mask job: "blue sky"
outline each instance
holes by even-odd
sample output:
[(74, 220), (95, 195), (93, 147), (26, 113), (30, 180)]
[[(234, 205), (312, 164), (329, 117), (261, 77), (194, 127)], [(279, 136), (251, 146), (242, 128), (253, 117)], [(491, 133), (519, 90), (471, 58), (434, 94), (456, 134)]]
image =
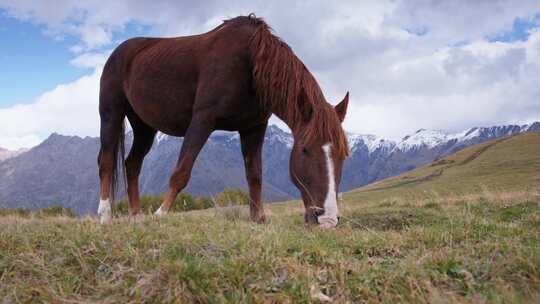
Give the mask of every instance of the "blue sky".
[(512, 29), (504, 31), (493, 35), (489, 35), (487, 38), (491, 41), (500, 41), (504, 42), (521, 41), (525, 41), (528, 39), (530, 31), (538, 27), (540, 23), (540, 14), (538, 14), (532, 18), (528, 19), (519, 18), (515, 18), (512, 24)]
[(52, 5), (47, 1), (0, 0), (0, 147), (15, 148), (35, 146), (53, 132), (69, 135), (96, 136), (100, 127), (97, 106), (101, 68), (109, 52), (122, 41), (133, 36), (176, 36), (201, 33), (219, 24), (223, 19), (252, 12), (265, 18), (279, 36), (288, 43), (315, 75), (329, 102), (335, 104), (347, 91), (351, 92), (351, 102), (344, 126), (348, 131), (398, 139), (421, 128), (461, 131), (470, 127), (515, 123), (519, 124), (540, 120), (540, 0), (467, 1), (461, 0), (434, 3), (429, 1), (345, 0), (336, 3), (320, 0), (291, 4), (289, 0), (264, 1), (260, 0), (239, 0), (200, 2), (171, 0), (145, 1), (120, 0), (104, 2), (65, 0)]
[(68, 62), (75, 56), (69, 51), (69, 47), (75, 43), (73, 38), (66, 36), (63, 40), (44, 35), (43, 29), (38, 26), (10, 18), (3, 11), (0, 15), (0, 65), (2, 69), (0, 80), (2, 87), (0, 91), (0, 107), (4, 107), (19, 103), (26, 103), (31, 102), (38, 96), (44, 92), (52, 89), (58, 84), (74, 80), (89, 72), (71, 65)]
[[(5, 11), (0, 9), (0, 65), (2, 69), (0, 76), (0, 81), (2, 88), (0, 92), (0, 108), (19, 104), (30, 103), (41, 94), (54, 88), (59, 84), (71, 82), (91, 72), (92, 68), (75, 66), (69, 62), (79, 55), (70, 50), (78, 42), (77, 38), (67, 34), (55, 35), (48, 32), (43, 26), (26, 21), (21, 21), (7, 15)], [(150, 32), (148, 28), (134, 24), (115, 34), (113, 44), (129, 37), (146, 35)], [(100, 49), (112, 48), (108, 45)]]

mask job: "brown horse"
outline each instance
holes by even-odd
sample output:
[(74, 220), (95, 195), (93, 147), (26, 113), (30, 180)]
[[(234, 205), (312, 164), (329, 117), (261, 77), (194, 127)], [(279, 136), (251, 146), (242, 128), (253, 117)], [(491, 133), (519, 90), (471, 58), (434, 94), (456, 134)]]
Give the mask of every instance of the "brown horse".
[(105, 65), (101, 79), (99, 109), (101, 120), (101, 147), (98, 159), (101, 191), (98, 211), (102, 224), (111, 220), (111, 201), (114, 195), (118, 169), (123, 167), (118, 165), (124, 156), (124, 118), (128, 118), (134, 132), (134, 141), (125, 163), (128, 194), (131, 216), (140, 213), (138, 179), (144, 157), (151, 148), (157, 130), (170, 135), (185, 137), (163, 204), (155, 213), (166, 214), (177, 195), (187, 184), (196, 158), (213, 130), (239, 131), (250, 195), (250, 213), (252, 221), (263, 222), (265, 217), (261, 200), (262, 146), (270, 114), (275, 114), (289, 126), (295, 139), (290, 161), (291, 178), (300, 191), (306, 209), (305, 222), (318, 223), (325, 228), (337, 226), (338, 211), (336, 202), (343, 161), (348, 154), (347, 139), (341, 125), (347, 110), (348, 96), (335, 108), (328, 104), (316, 80), (287, 44), (272, 34), (268, 25), (262, 19), (249, 15), (227, 20), (213, 30), (201, 35), (173, 38), (135, 38), (122, 43), (112, 54)]

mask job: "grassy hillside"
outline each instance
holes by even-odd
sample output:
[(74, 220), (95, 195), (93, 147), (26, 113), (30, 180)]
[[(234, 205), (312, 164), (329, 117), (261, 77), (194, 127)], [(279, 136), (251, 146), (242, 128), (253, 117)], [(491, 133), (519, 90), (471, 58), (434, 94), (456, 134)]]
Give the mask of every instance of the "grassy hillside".
[(487, 191), (503, 192), (522, 191), (535, 191), (540, 189), (540, 133), (529, 133), (516, 136), (504, 138), (467, 148), (433, 163), (407, 173), (375, 183), (369, 185), (350, 192), (345, 195), (347, 201), (361, 202), (365, 200), (412, 199), (428, 199), (439, 196), (448, 197), (454, 197), (467, 194), (480, 193)]
[(161, 218), (146, 217), (140, 222), (132, 223), (126, 218), (117, 219), (111, 226), (100, 226), (94, 218), (75, 219), (64, 217), (42, 218), (0, 217), (0, 298), (7, 302), (76, 302), (133, 303), (150, 302), (255, 303), (364, 302), (368, 303), (531, 302), (540, 298), (540, 193), (538, 187), (540, 135), (519, 136), (469, 149), (411, 173), (346, 194), (340, 206), (344, 221), (337, 229), (325, 230), (303, 225), (303, 207), (300, 202), (290, 202), (267, 206), (268, 224), (256, 225), (247, 221), (247, 207), (219, 208), (175, 214)]

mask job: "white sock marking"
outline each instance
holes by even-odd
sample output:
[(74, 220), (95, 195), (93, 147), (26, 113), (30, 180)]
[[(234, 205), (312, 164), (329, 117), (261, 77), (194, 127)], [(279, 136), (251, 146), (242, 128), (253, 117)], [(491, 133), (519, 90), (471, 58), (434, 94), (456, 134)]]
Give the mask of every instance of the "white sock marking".
[(111, 204), (109, 199), (104, 199), (106, 200), (100, 200), (99, 206), (97, 212), (97, 213), (100, 217), (100, 223), (102, 224), (106, 224), (110, 222), (112, 217), (112, 211)]
[(322, 148), (325, 154), (328, 174), (328, 190), (327, 195), (324, 202), (324, 214), (318, 217), (318, 220), (321, 226), (325, 228), (331, 228), (337, 225), (338, 210), (337, 205), (335, 178), (334, 163), (332, 159), (331, 151), (332, 143), (328, 143), (324, 145), (323, 144)]
[(166, 214), (167, 212), (163, 210), (161, 205), (155, 212), (154, 215), (160, 216)]

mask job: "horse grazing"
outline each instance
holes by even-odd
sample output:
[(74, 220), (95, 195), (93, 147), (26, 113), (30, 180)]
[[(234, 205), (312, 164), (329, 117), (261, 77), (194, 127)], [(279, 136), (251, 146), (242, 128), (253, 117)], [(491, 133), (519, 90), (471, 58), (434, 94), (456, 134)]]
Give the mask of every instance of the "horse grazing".
[[(101, 147), (98, 158), (100, 182), (100, 201), (98, 211), (102, 224), (111, 220), (111, 207), (119, 170), (124, 169), (120, 162), (124, 162), (130, 211), (132, 217), (140, 213), (138, 179), (144, 157), (150, 149), (158, 130), (166, 134), (184, 137), (178, 161), (170, 179), (170, 185), (156, 214), (167, 214), (178, 193), (187, 185), (195, 160), (213, 130), (239, 131), (250, 195), (250, 216), (254, 222), (263, 222), (265, 218), (261, 197), (262, 161), (262, 147), (269, 118), (273, 112), (292, 129), (294, 140), (290, 161), (290, 177), (300, 191), (305, 207), (305, 221), (327, 227), (336, 227), (338, 219), (337, 196), (343, 162), (348, 154), (347, 138), (341, 126), (348, 106), (348, 95), (335, 107), (328, 104), (316, 80), (287, 44), (272, 34), (270, 27), (261, 19), (251, 15), (230, 19), (205, 34), (173, 38), (135, 38), (126, 41), (116, 48), (105, 65), (100, 84), (99, 110), (101, 121)], [(133, 130), (134, 140), (128, 156), (124, 161), (124, 120), (126, 116)]]

